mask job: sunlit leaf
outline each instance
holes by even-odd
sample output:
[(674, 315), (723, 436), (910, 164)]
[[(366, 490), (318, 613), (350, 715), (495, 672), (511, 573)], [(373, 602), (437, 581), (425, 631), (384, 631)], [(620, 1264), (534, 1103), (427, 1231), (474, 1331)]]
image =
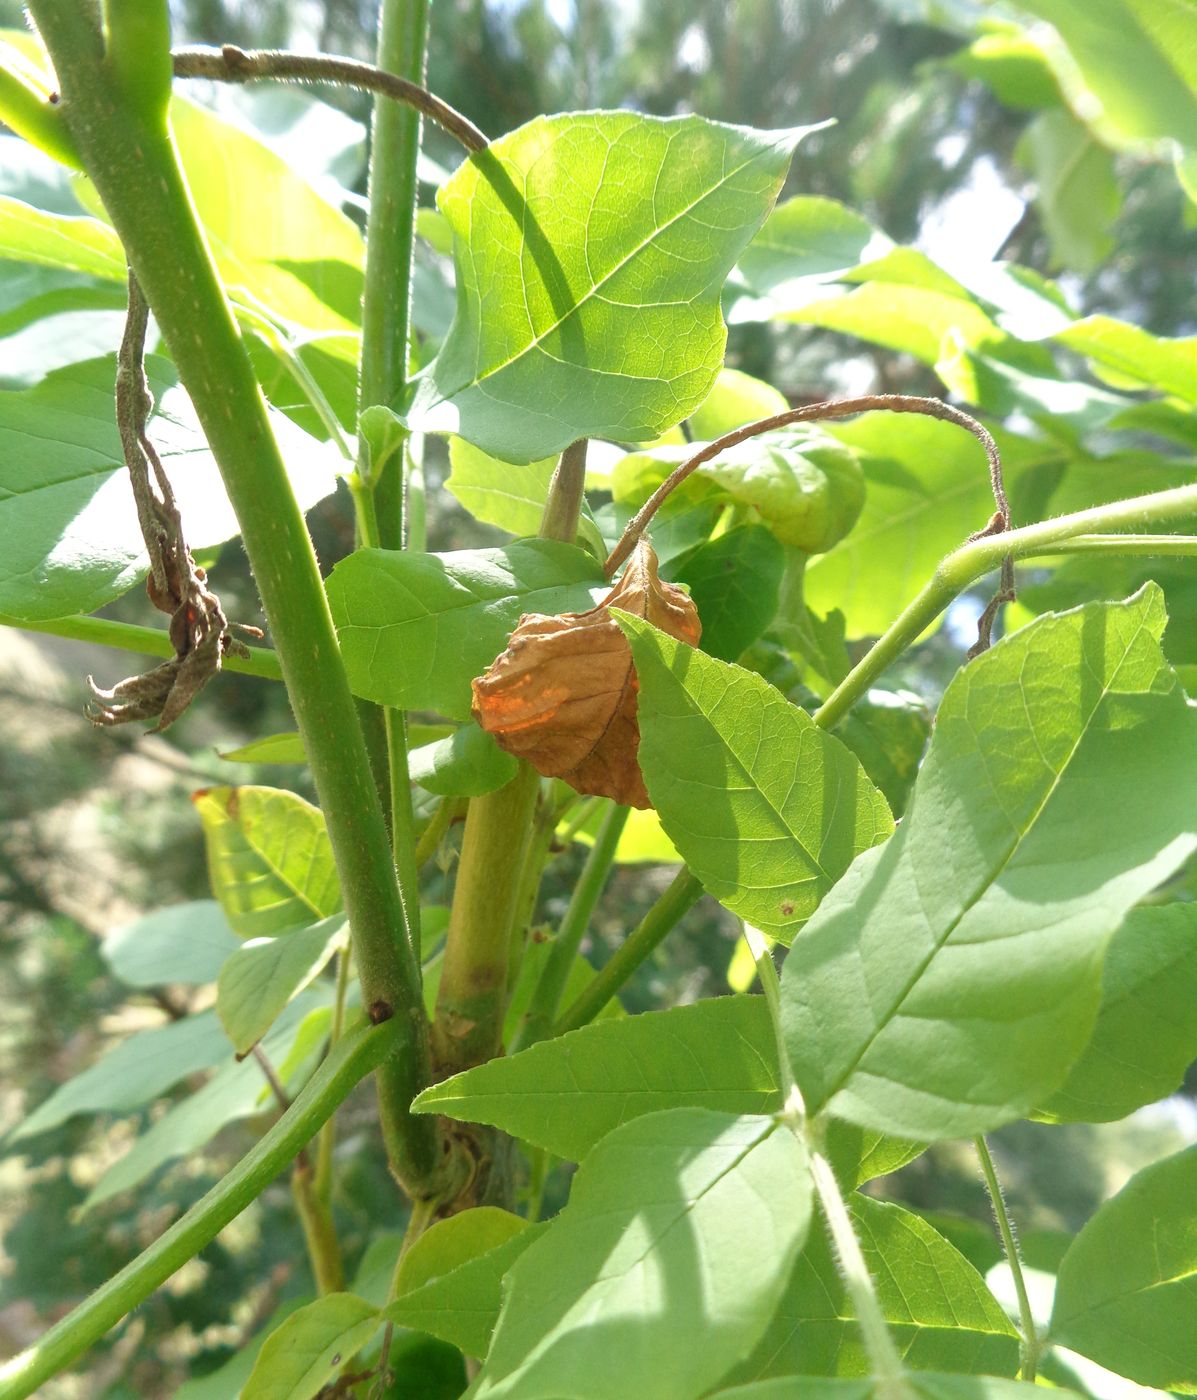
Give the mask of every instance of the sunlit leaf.
[(242, 1400), (309, 1400), (349, 1362), (379, 1326), (378, 1309), (350, 1293), (339, 1292), (326, 1295), (298, 1310), (267, 1338), (241, 1394)]
[(663, 827), (709, 893), (763, 932), (789, 942), (858, 853), (887, 838), (893, 827), (886, 801), (868, 780), (854, 755), (757, 675), (687, 649), (641, 622), (621, 617), (631, 642), (641, 689), (641, 767)]
[(717, 300), (722, 279), (760, 225), (776, 197), (801, 130), (769, 133), (711, 123), (699, 117), (659, 118), (628, 112), (590, 112), (538, 118), (471, 156), (439, 192), (438, 202), (453, 230), (458, 289), (458, 313), (437, 358), (421, 378), (409, 421), (417, 429), (455, 432), (504, 461), (531, 462), (548, 457), (581, 436), (650, 441), (699, 406), (710, 390), (722, 360), (725, 332)]
[(1165, 619), (1159, 591), (1151, 586), (1122, 605), (1096, 605), (1040, 619), (966, 666), (947, 690), (906, 817), (891, 841), (857, 860), (792, 947), (782, 977), (783, 1021), (793, 1068), (809, 1109), (916, 1139), (964, 1136), (1021, 1116), (1059, 1087), (1090, 1036), (1100, 1001), (1101, 966), (1107, 942), (1128, 909), (1197, 848), (1197, 820), (1187, 797), (1190, 773), (1197, 780), (1197, 719), (1158, 650)]

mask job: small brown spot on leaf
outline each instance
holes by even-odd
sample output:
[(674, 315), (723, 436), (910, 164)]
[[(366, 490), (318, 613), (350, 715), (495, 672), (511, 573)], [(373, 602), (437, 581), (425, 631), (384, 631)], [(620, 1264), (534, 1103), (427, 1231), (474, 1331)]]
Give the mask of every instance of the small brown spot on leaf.
[(617, 802), (645, 809), (651, 806), (638, 763), (637, 681), (628, 642), (609, 611), (614, 606), (642, 618), (689, 645), (697, 645), (702, 630), (693, 602), (683, 590), (659, 580), (656, 556), (646, 539), (639, 541), (623, 575), (602, 604), (585, 613), (522, 616), (506, 650), (474, 684), (473, 714), (483, 729), (494, 735), (501, 748), (527, 761), (542, 775), (562, 778), (581, 793), (615, 798)]
[(781, 914), (786, 917), (792, 916), (795, 910), (795, 906), (792, 901), (786, 900), (781, 903), (780, 908)]

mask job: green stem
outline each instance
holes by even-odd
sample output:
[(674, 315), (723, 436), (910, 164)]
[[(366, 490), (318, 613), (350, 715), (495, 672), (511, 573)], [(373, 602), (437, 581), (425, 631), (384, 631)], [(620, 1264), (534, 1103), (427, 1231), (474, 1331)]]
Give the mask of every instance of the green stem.
[(515, 988), (526, 951), (544, 872), (554, 843), (556, 824), (551, 782), (541, 784), (534, 813), (531, 832), (526, 845), (516, 897), (513, 930), (509, 952), (508, 994)]
[(754, 960), (773, 1027), (778, 1058), (779, 1082), (783, 1104), (788, 1108), (797, 1107), (802, 1111), (783, 1033), (781, 1017), (780, 982), (770, 942), (757, 928), (742, 922), (743, 935)]
[(996, 1167), (984, 1136), (979, 1134), (974, 1140), (974, 1145), (986, 1184), (995, 1218), (1016, 1291), (1020, 1318), (1020, 1378), (1027, 1382), (1035, 1382), (1039, 1353), (1038, 1335), (1022, 1268), (1021, 1258)]
[(630, 813), (627, 806), (613, 806), (606, 816), (588, 856), (530, 1002), (528, 1011), (510, 1049), (512, 1054), (537, 1042), (550, 1034), (570, 972), (615, 858), (615, 853)]
[(0, 1367), (0, 1400), (23, 1400), (79, 1357), (213, 1239), (285, 1169), (361, 1079), (402, 1050), (401, 1025), (392, 1022), (382, 1026), (360, 1028), (345, 1036), (282, 1116), (230, 1172), (145, 1251), (54, 1326), (34, 1345)]
[(68, 167), (81, 169), (81, 161), (58, 106), (49, 100), (49, 95), (34, 72), (27, 69), (22, 55), (6, 44), (0, 69), (0, 121), (41, 151)]
[[(315, 1177), (315, 1189), (318, 1200), (326, 1206), (331, 1202), (332, 1172), (332, 1163), (336, 1134), (336, 1121), (334, 1113), (321, 1130), (317, 1151), (317, 1159)], [(347, 947), (337, 955), (336, 985), (329, 1043), (329, 1054), (335, 1049), (343, 1035), (350, 970), (352, 959)]]
[(851, 1298), (875, 1383), (875, 1391), (880, 1400), (915, 1400), (915, 1394), (906, 1375), (901, 1359), (887, 1325), (851, 1217), (830, 1163), (814, 1143), (808, 1130), (807, 1140), (813, 1181), (833, 1243), (839, 1269)]
[[(960, 593), (998, 566), (1007, 555), (1016, 559), (1062, 553), (1065, 543), (1096, 532), (1115, 531), (1197, 514), (1197, 486), (1192, 484), (1091, 508), (965, 543), (942, 561), (932, 578), (814, 714), (815, 723), (830, 729)], [(1112, 554), (1121, 550), (1121, 543), (1102, 541), (1098, 547), (1087, 541), (1081, 549), (1108, 548)], [(1158, 541), (1150, 548), (1168, 552)], [(1142, 541), (1143, 536), (1130, 536), (1132, 541)]]
[[(79, 616), (56, 619), (22, 619), (0, 614), (0, 625), (96, 644), (144, 655), (167, 659), (177, 654), (166, 630), (90, 616)], [(277, 681), (283, 680), (278, 655), (267, 647), (248, 648), (248, 656), (229, 654), (222, 659), (222, 668), (229, 671)]]
[[(416, 209), (418, 190), (416, 170), (421, 137), (421, 113), (380, 94), (375, 98), (369, 176), (361, 352), (358, 412), (401, 402), (407, 386)], [(411, 794), (406, 717), (389, 707), (384, 713), (389, 758), (392, 852), (417, 960), (420, 946), (418, 869), (415, 858), (416, 836)], [(377, 45), (377, 67), (414, 86), (422, 84), (426, 62), (429, 0), (382, 0)], [(407, 450), (406, 437), (400, 449), (389, 454), (370, 478), (371, 503), (376, 519), (376, 533), (370, 544), (397, 551), (405, 548), (404, 513)], [(360, 455), (369, 448), (359, 443), (359, 473), (364, 472)]]
[(583, 438), (573, 443), (563, 451), (551, 483), (539, 532), (541, 537), (573, 543), (576, 537), (581, 508), (584, 497), (587, 445), (587, 439)]
[(309, 1162), (298, 1161), (292, 1174), (292, 1194), (304, 1237), (307, 1252), (318, 1294), (322, 1296), (343, 1290), (345, 1282), (344, 1267), (338, 1238), (328, 1202), (321, 1199), (315, 1174)]
[(454, 818), (463, 808), (462, 800), (455, 797), (445, 797), (440, 802), (424, 830), (420, 835), (415, 852), (415, 861), (417, 868), (422, 867), (435, 853), (452, 823)]
[(510, 947), (524, 854), (539, 789), (539, 775), (523, 761), (515, 778), (501, 789), (471, 800), (466, 820), (432, 1033), (433, 1053), (438, 1074), (447, 1075), (493, 1058), (500, 1050), (507, 995)]
[(703, 894), (703, 886), (684, 865), (669, 886), (614, 955), (556, 1022), (551, 1033), (556, 1036), (581, 1027), (593, 1020)]
[(170, 138), (123, 105), (106, 68), (89, 7), (35, 0), (31, 7), (60, 81), (65, 119), (169, 347), (222, 474), (264, 606), (333, 846), (366, 1004), (373, 1021), (395, 1016), (403, 1048), (379, 1074), (380, 1117), (392, 1167), (415, 1195), (437, 1191), (444, 1171), (436, 1125), (409, 1115), (410, 1101), (429, 1078), (426, 1031), (421, 1008), (420, 977), (395, 876), (385, 824), (314, 552), (268, 420), (265, 404), (210, 257)]
[(782, 1029), (780, 980), (768, 941), (759, 931), (745, 923), (744, 934), (756, 963), (778, 1050), (780, 1078), (784, 1104), (780, 1118), (807, 1148), (813, 1181), (832, 1239), (838, 1269), (850, 1294), (875, 1382), (877, 1395), (886, 1400), (916, 1400), (885, 1318), (840, 1186), (822, 1148), (818, 1125), (808, 1119), (800, 1090), (793, 1077)]

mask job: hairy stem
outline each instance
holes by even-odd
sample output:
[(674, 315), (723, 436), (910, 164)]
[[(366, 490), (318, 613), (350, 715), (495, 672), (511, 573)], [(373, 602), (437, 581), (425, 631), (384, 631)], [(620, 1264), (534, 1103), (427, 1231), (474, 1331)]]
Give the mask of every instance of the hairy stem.
[(74, 1361), (204, 1247), (286, 1168), (358, 1082), (397, 1050), (402, 1029), (396, 1022), (380, 1026), (359, 1028), (342, 1039), (288, 1109), (248, 1153), (222, 1180), (139, 1256), (50, 1329), (36, 1344), (0, 1367), (0, 1400), (22, 1400)]
[(813, 1183), (832, 1239), (839, 1268), (853, 1305), (880, 1400), (915, 1400), (915, 1394), (907, 1378), (901, 1359), (887, 1325), (846, 1204), (831, 1165), (808, 1134), (808, 1146)]
[(703, 894), (702, 884), (684, 865), (669, 886), (611, 959), (558, 1019), (551, 1032), (555, 1036), (577, 1029), (593, 1020)]
[[(175, 76), (186, 78), (205, 78), (218, 81), (239, 82), (260, 79), (334, 84), (371, 92), (403, 105), (435, 122), (471, 152), (487, 148), (487, 138), (464, 116), (406, 76), (348, 58), (281, 51), (245, 50), (226, 44), (219, 49), (203, 47), (179, 48), (172, 55)], [(426, 9), (426, 0), (422, 0), (418, 7)]]
[(1022, 1267), (1020, 1254), (996, 1167), (984, 1136), (979, 1134), (974, 1140), (974, 1144), (1017, 1295), (1020, 1320), (1020, 1378), (1027, 1382), (1035, 1382), (1039, 1353), (1039, 1340)]
[(265, 404), (206, 247), (170, 136), (125, 107), (106, 67), (89, 8), (34, 0), (33, 12), (61, 83), (65, 119), (178, 367), (225, 482), (271, 629), (333, 846), (366, 1004), (373, 1020), (394, 1016), (399, 1028), (395, 1053), (379, 1071), (380, 1112), (390, 1163), (415, 1195), (438, 1191), (444, 1171), (436, 1126), (409, 1115), (410, 1101), (430, 1077), (418, 969), (413, 955), (381, 810), (313, 548), (266, 414)]

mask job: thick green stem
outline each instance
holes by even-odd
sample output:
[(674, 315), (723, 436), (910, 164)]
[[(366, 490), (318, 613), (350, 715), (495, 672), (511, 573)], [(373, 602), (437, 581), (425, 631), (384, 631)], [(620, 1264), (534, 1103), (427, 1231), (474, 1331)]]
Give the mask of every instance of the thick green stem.
[(24, 1400), (58, 1372), (66, 1368), (212, 1240), (282, 1172), (362, 1078), (402, 1050), (402, 1026), (395, 1022), (380, 1026), (360, 1028), (345, 1036), (283, 1115), (228, 1174), (145, 1251), (54, 1326), (34, 1345), (0, 1367), (0, 1400)]
[(1027, 1382), (1035, 1382), (1039, 1353), (1038, 1334), (1022, 1269), (1021, 1258), (996, 1167), (984, 1136), (979, 1134), (974, 1140), (974, 1145), (982, 1171), (1017, 1296), (1020, 1319), (1020, 1378)]
[(494, 1057), (500, 1050), (508, 984), (509, 954), (524, 854), (539, 788), (539, 777), (530, 766), (522, 762), (517, 776), (500, 790), (471, 800), (466, 820), (432, 1035), (434, 1060), (439, 1075), (449, 1075)]
[(571, 543), (575, 540), (584, 496), (587, 446), (587, 439), (583, 438), (570, 445), (562, 453), (551, 484), (539, 532), (541, 537)]
[(568, 978), (594, 911), (607, 880), (630, 810), (624, 806), (614, 806), (605, 817), (571, 897), (569, 905), (530, 1002), (528, 1011), (511, 1047), (512, 1054), (550, 1035)]
[(553, 1028), (554, 1037), (578, 1028), (592, 1021), (703, 894), (703, 886), (684, 865), (669, 886), (612, 958), (597, 974), (577, 999), (566, 1009)]
[(171, 138), (125, 107), (111, 81), (87, 8), (36, 0), (32, 8), (61, 84), (64, 116), (187, 388), (236, 512), (329, 830), (351, 928), (365, 1003), (373, 1020), (396, 1017), (402, 1047), (379, 1075), (380, 1112), (390, 1163), (414, 1195), (439, 1191), (443, 1169), (436, 1126), (409, 1114), (410, 1101), (429, 1079), (426, 1029), (421, 1005), (419, 968), (413, 956), (383, 817), (312, 545), (266, 415), (265, 405), (199, 228)]
[[(824, 728), (833, 728), (854, 704), (962, 591), (997, 567), (1007, 555), (1015, 559), (1064, 553), (1066, 542), (1098, 532), (1121, 530), (1197, 515), (1197, 485), (1187, 485), (1088, 509), (968, 542), (942, 560), (933, 577), (812, 717)], [(1120, 552), (1121, 545), (1110, 540), (1110, 553)], [(1135, 541), (1142, 542), (1142, 536), (1132, 536), (1132, 549)], [(1170, 552), (1158, 545), (1159, 553)]]

